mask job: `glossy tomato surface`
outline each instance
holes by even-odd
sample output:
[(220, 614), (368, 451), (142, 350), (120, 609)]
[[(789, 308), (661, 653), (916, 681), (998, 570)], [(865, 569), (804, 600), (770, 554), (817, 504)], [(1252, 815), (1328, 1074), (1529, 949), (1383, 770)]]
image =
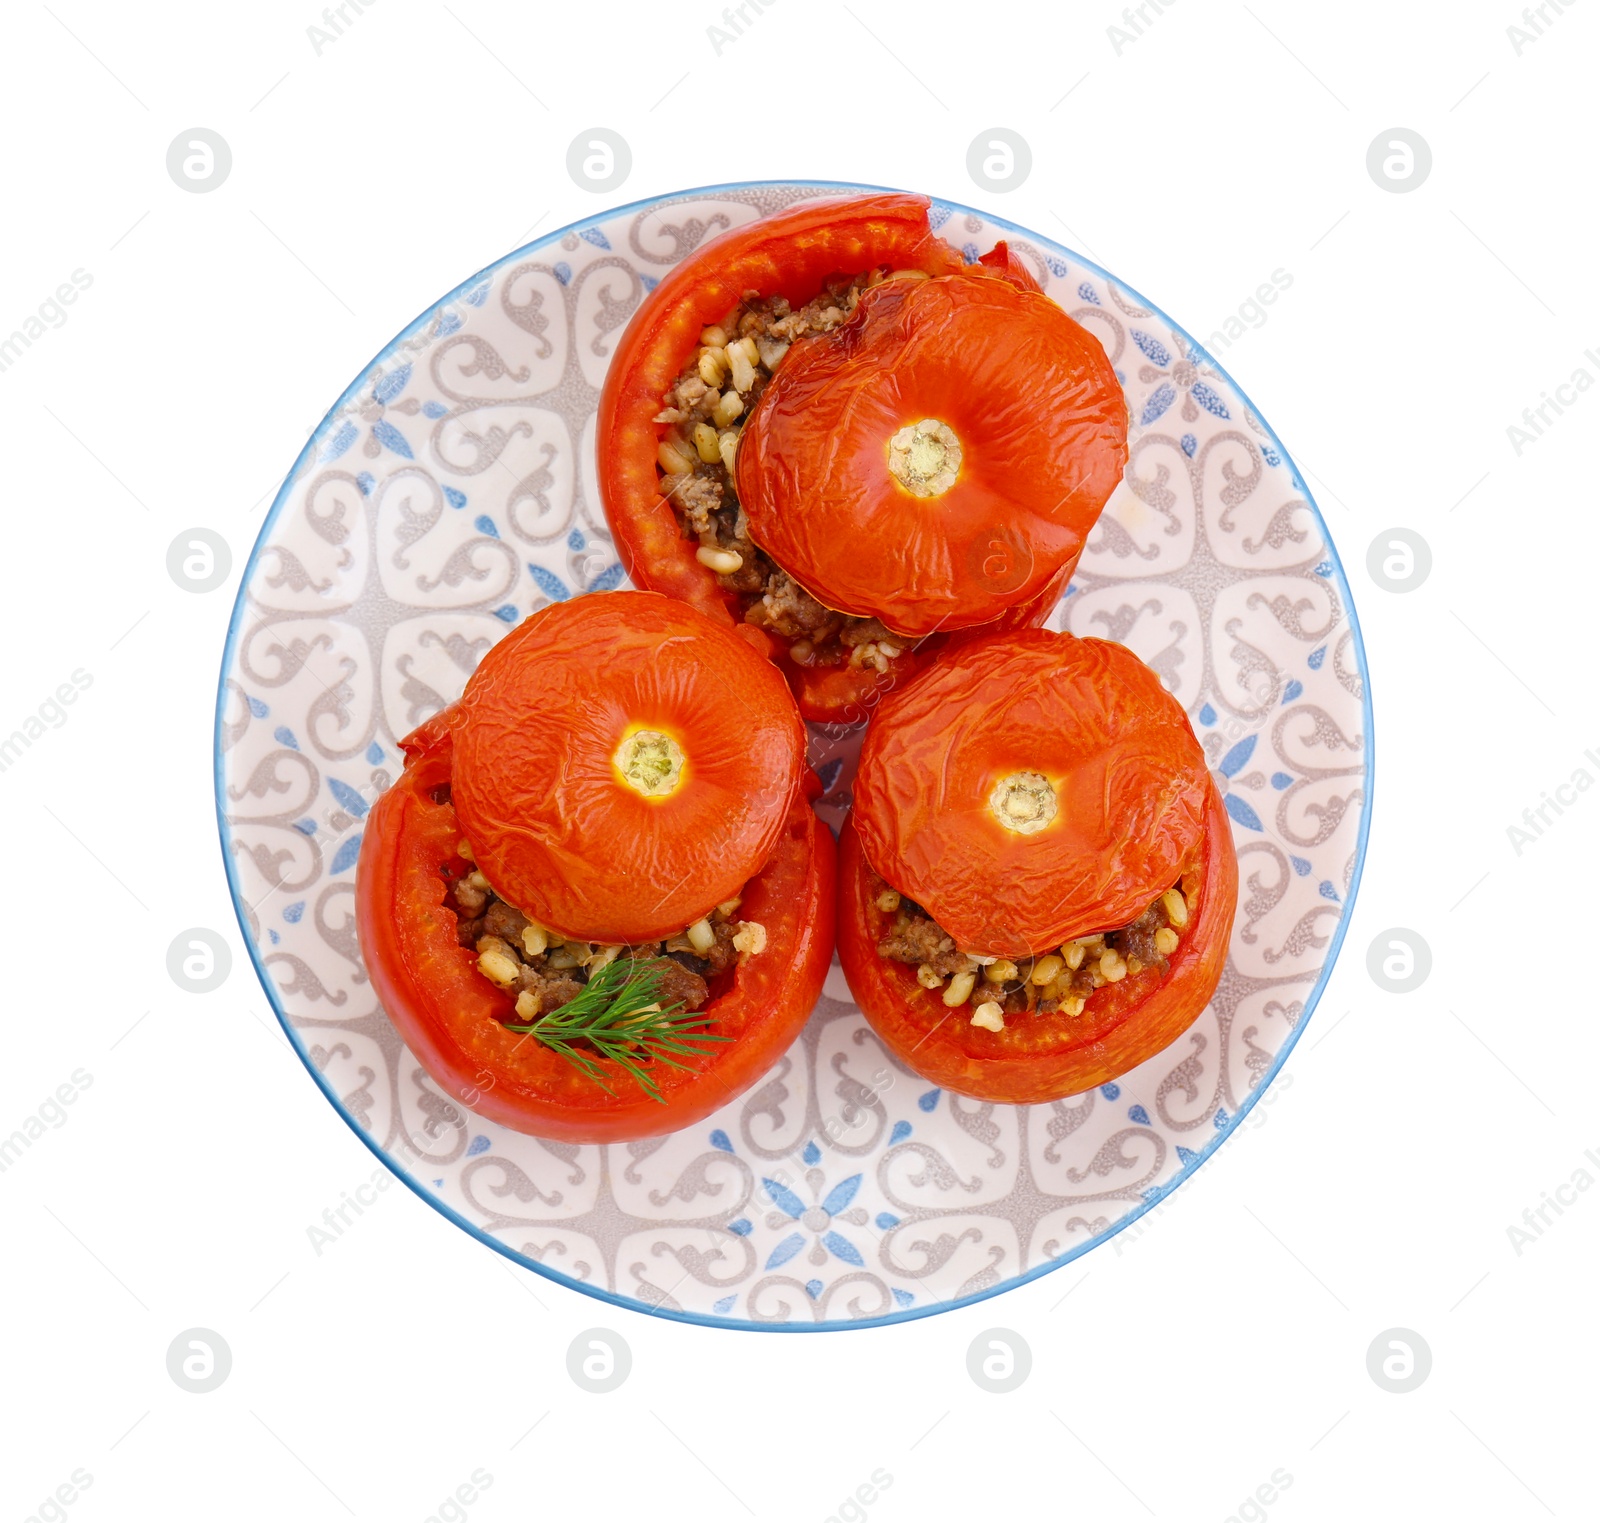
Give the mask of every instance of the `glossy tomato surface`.
[(1186, 870), (1198, 878), (1198, 908), (1165, 970), (1153, 965), (1093, 992), (1080, 1015), (1009, 1015), (998, 1033), (971, 1024), (971, 1006), (946, 1008), (937, 992), (921, 987), (912, 966), (879, 956), (878, 943), (891, 930), (895, 917), (878, 909), (874, 892), (877, 882), (853, 823), (847, 823), (840, 839), (839, 957), (850, 988), (867, 1019), (891, 1053), (920, 1076), (963, 1095), (1000, 1103), (1037, 1104), (1083, 1092), (1128, 1072), (1170, 1045), (1200, 1016), (1214, 992), (1225, 963), (1236, 908), (1238, 872), (1229, 821), (1215, 788), (1210, 786), (1203, 835)]
[[(1213, 792), (1205, 757), (1185, 714), (1154, 672), (1122, 645), (1039, 630), (980, 637), (947, 654), (880, 703), (862, 744), (854, 792), (854, 820), (865, 854), (892, 887), (921, 905), (967, 951), (1011, 957), (1043, 953), (1075, 937), (1119, 928), (1136, 919), (1158, 894), (1175, 883), (1203, 839)], [(1018, 776), (1046, 780), (1055, 811), (1044, 827), (1025, 832), (1007, 826), (995, 809), (996, 789)]]
[[(781, 677), (750, 643), (691, 606), (656, 593), (604, 592), (550, 605), (527, 618), (483, 657), (452, 717), (454, 806), (479, 866), (500, 895), (539, 923), (574, 938), (611, 943), (648, 941), (680, 931), (732, 895), (763, 865), (784, 830), (801, 783), (806, 741), (803, 723)], [(626, 741), (666, 736), (679, 753), (677, 780), (670, 792), (652, 797), (629, 783), (617, 761)]]
[[(1043, 293), (977, 265), (933, 279), (887, 281), (865, 292), (847, 323), (794, 345), (746, 422), (736, 456), (737, 490), (755, 541), (822, 603), (913, 637), (990, 622), (1007, 604), (1032, 598), (1077, 556), (1126, 465), (1127, 406), (1120, 385), (1100, 342)], [(950, 485), (930, 496), (916, 496), (891, 470), (890, 441), (924, 420), (939, 423), (960, 451)]]
[[(671, 506), (660, 494), (656, 452), (664, 427), (654, 421), (663, 398), (696, 348), (702, 328), (719, 320), (749, 290), (786, 297), (798, 306), (817, 294), (830, 277), (851, 275), (882, 264), (935, 276), (966, 268), (962, 255), (934, 234), (928, 222), (929, 199), (897, 192), (807, 200), (711, 239), (673, 268), (635, 313), (619, 342), (602, 390), (597, 427), (599, 479), (604, 508), (624, 566), (636, 584), (683, 600), (725, 623), (741, 623), (740, 595), (721, 588), (714, 573), (697, 560), (695, 542), (685, 539)], [(790, 659), (787, 646), (748, 625), (740, 626), (778, 665), (808, 720), (849, 723), (863, 720), (881, 694), (924, 665), (947, 640), (937, 633), (890, 662), (890, 673), (842, 665), (799, 665)], [(997, 593), (993, 616), (1020, 625), (1042, 623), (1056, 603), (1059, 587), (1046, 587), (1029, 598), (1018, 595), (1019, 548), (1001, 527), (983, 549)], [(1020, 288), (1038, 289), (1017, 257), (1000, 244), (979, 262)]]
[(836, 857), (833, 838), (811, 810), (814, 777), (789, 800), (771, 856), (745, 887), (740, 917), (764, 925), (768, 942), (711, 983), (707, 1029), (731, 1040), (705, 1045), (684, 1071), (656, 1064), (653, 1074), (665, 1103), (654, 1101), (619, 1067), (607, 1081), (612, 1094), (531, 1036), (507, 1030), (513, 1000), (477, 972), (475, 952), (457, 945), (457, 917), (448, 904), (446, 871), (459, 875), (469, 868), (456, 854), (463, 827), (450, 800), (455, 758), (448, 712), (402, 742), (409, 758), (401, 777), (376, 803), (366, 825), (357, 873), (357, 923), (363, 957), (379, 999), (407, 1045), (447, 1095), (479, 1114), (521, 1132), (571, 1143), (605, 1142), (661, 1135), (692, 1124), (734, 1099), (764, 1073), (798, 1035), (823, 986), (833, 947)]

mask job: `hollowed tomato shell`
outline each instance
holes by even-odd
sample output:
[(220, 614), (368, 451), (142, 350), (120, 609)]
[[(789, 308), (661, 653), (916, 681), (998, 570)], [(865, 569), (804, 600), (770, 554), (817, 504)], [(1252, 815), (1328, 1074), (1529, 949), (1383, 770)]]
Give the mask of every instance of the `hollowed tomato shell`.
[[(480, 868), (500, 895), (535, 920), (570, 937), (611, 943), (648, 941), (678, 932), (736, 893), (772, 854), (799, 788), (806, 743), (804, 725), (780, 676), (751, 644), (690, 606), (655, 593), (607, 592), (554, 604), (531, 615), (487, 653), (468, 683), (452, 722), (455, 808)], [(686, 757), (680, 785), (667, 796), (648, 798), (626, 783), (613, 760), (627, 735), (642, 730), (668, 735)]]
[(970, 1024), (971, 1006), (948, 1009), (937, 994), (918, 985), (914, 967), (879, 956), (876, 946), (892, 927), (894, 916), (878, 910), (872, 890), (873, 876), (853, 822), (847, 822), (840, 839), (839, 958), (851, 991), (873, 1029), (893, 1055), (919, 1075), (954, 1092), (987, 1101), (1031, 1105), (1078, 1094), (1120, 1076), (1168, 1047), (1200, 1016), (1215, 991), (1225, 964), (1237, 901), (1237, 864), (1228, 817), (1214, 786), (1209, 786), (1204, 829), (1195, 860), (1199, 875), (1199, 905), (1165, 971), (1152, 966), (1094, 992), (1080, 1017), (1009, 1015), (999, 1033)]
[[(1120, 644), (1037, 630), (976, 638), (945, 655), (880, 704), (863, 741), (854, 789), (854, 819), (867, 857), (891, 886), (925, 908), (965, 951), (1011, 957), (1044, 953), (1077, 936), (1119, 928), (1137, 918), (1158, 894), (1175, 883), (1205, 834), (1213, 790), (1205, 758), (1181, 707), (1150, 668)], [(1044, 829), (1024, 835), (1002, 826), (989, 804), (997, 783), (1018, 773), (1043, 775), (1055, 790), (1056, 814)]]
[[(664, 426), (654, 422), (665, 394), (697, 346), (701, 328), (718, 321), (751, 289), (804, 304), (834, 275), (850, 276), (881, 264), (937, 276), (965, 268), (963, 256), (931, 231), (927, 197), (891, 192), (808, 200), (710, 239), (669, 271), (633, 316), (618, 343), (602, 389), (597, 424), (598, 477), (604, 509), (623, 563), (634, 584), (683, 600), (724, 625), (736, 625), (778, 664), (807, 720), (850, 723), (863, 721), (881, 694), (921, 667), (947, 642), (943, 634), (934, 635), (892, 662), (890, 674), (844, 665), (802, 666), (789, 659), (786, 645), (741, 622), (740, 603), (695, 556), (696, 543), (684, 538), (670, 504), (660, 495), (656, 451)], [(1021, 596), (1000, 614), (1006, 626), (1038, 625), (1048, 617), (1071, 570), (1069, 565), (1032, 597)], [(1002, 244), (978, 261), (981, 267), (1016, 285), (1038, 289), (1020, 260)], [(1016, 564), (1015, 548), (1001, 531), (983, 553)]]
[(457, 918), (447, 904), (443, 866), (466, 869), (455, 853), (463, 828), (447, 795), (455, 772), (448, 712), (403, 742), (409, 758), (400, 779), (379, 798), (366, 824), (357, 873), (356, 915), (363, 958), (377, 996), (411, 1051), (450, 1099), (517, 1131), (570, 1143), (610, 1142), (659, 1135), (693, 1124), (740, 1095), (770, 1067), (798, 1035), (820, 992), (832, 957), (837, 859), (833, 838), (811, 809), (809, 798), (819, 791), (812, 773), (788, 804), (771, 857), (745, 887), (740, 916), (766, 927), (767, 946), (713, 982), (706, 1012), (710, 1030), (732, 1040), (704, 1045), (685, 1072), (658, 1064), (652, 1072), (666, 1103), (655, 1102), (619, 1067), (608, 1080), (611, 1095), (561, 1056), (499, 1023), (512, 1014), (512, 1000), (476, 971), (476, 953), (457, 944)]
[[(737, 490), (757, 543), (826, 606), (857, 616), (874, 617), (911, 638), (990, 622), (1008, 605), (1032, 598), (1077, 556), (1126, 465), (1127, 405), (1101, 344), (1045, 294), (979, 268), (922, 281), (891, 280), (865, 292), (848, 323), (794, 345), (744, 426), (736, 459)], [(889, 441), (900, 430), (926, 418), (948, 424), (961, 443), (961, 465), (953, 486), (936, 497), (916, 497), (889, 471)]]

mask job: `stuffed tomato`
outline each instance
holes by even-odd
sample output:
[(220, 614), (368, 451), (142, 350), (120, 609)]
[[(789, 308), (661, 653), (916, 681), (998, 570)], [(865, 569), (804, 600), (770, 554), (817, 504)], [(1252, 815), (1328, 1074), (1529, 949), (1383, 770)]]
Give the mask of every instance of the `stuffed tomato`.
[(1222, 975), (1236, 906), (1238, 873), (1228, 817), (1186, 717), (1155, 674), (1120, 644), (1030, 630), (982, 638), (944, 656), (880, 705), (863, 741), (852, 818), (841, 837), (839, 954), (849, 985), (870, 1023), (895, 1055), (919, 1074), (959, 1093), (990, 1101), (1036, 1103), (1082, 1092), (1128, 1071), (1174, 1041), (1202, 1013)]
[(1003, 243), (972, 265), (930, 230), (926, 198), (886, 193), (806, 202), (713, 239), (672, 270), (633, 316), (606, 378), (597, 427), (601, 491), (615, 538), (634, 581), (763, 632), (807, 719), (856, 721), (963, 628), (1037, 626), (1053, 608), (1126, 461), (1127, 404), (1104, 349), (1047, 296)]
[(419, 1061), (449, 1096), (514, 1129), (571, 1143), (627, 1140), (678, 1130), (729, 1102), (763, 1074), (798, 1034), (820, 991), (833, 948), (835, 876), (834, 840), (809, 806), (818, 785), (804, 762), (805, 728), (778, 672), (744, 638), (683, 604), (651, 593), (611, 592), (556, 604), (533, 615), (485, 655), (459, 702), (405, 738), (405, 770), (371, 811), (357, 870), (357, 924), (365, 961), (382, 1004)]

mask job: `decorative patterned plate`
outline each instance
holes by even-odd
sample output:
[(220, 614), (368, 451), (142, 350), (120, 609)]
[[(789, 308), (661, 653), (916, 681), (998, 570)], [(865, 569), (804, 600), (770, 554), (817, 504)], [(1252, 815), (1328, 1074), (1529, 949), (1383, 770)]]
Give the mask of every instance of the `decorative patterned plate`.
[[(935, 223), (972, 258), (1007, 236), (1056, 299), (1104, 342), (1130, 399), (1130, 465), (1052, 622), (1127, 643), (1157, 669), (1191, 714), (1232, 814), (1244, 888), (1225, 975), (1213, 1005), (1178, 1043), (1115, 1083), (1070, 1100), (1020, 1109), (973, 1102), (930, 1087), (888, 1058), (852, 1003), (837, 967), (802, 1038), (748, 1097), (669, 1139), (603, 1147), (542, 1143), (480, 1119), (442, 1094), (403, 1045), (371, 993), (353, 928), (353, 880), (364, 815), (401, 766), (395, 740), (459, 694), (478, 658), (516, 621), (544, 604), (623, 581), (598, 503), (593, 456), (597, 394), (621, 326), (665, 270), (715, 232), (840, 185), (754, 184), (711, 188), (625, 207), (538, 240), (464, 283), (391, 342), (330, 410), (277, 496), (246, 570), (223, 656), (216, 729), (216, 797), (229, 884), (256, 969), (289, 1037), (331, 1103), (389, 1168), (452, 1221), (526, 1267), (613, 1303), (704, 1324), (787, 1329), (856, 1327), (926, 1315), (996, 1293), (1084, 1254), (1181, 1184), (1235, 1127), (1278, 1070), (1315, 1004), (1345, 931), (1365, 845), (1371, 752), (1364, 658), (1347, 585), (1321, 518), (1284, 448), (1213, 359), (1159, 311), (1097, 267), (1045, 238), (958, 206), (936, 205)], [(832, 820), (846, 807), (857, 735), (822, 742)]]

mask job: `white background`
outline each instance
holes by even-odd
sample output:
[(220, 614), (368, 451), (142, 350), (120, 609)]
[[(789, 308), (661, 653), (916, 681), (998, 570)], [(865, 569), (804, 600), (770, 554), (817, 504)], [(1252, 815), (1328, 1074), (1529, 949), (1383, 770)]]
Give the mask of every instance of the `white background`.
[[(1600, 1180), (1592, 952), (1600, 792), (1588, 792), (1518, 855), (1506, 828), (1600, 749), (1593, 666), (1594, 493), (1582, 450), (1600, 415), (1591, 392), (1518, 456), (1506, 430), (1600, 346), (1592, 269), (1594, 8), (1544, 9), (1546, 35), (1515, 48), (1512, 1), (1437, 6), (1181, 0), (1116, 49), (1112, 3), (1038, 7), (780, 0), (716, 53), (708, 4), (529, 7), (492, 0), (380, 0), (317, 54), (311, 4), (52, 3), (8, 12), (0, 335), (81, 268), (93, 285), (0, 379), (6, 542), (0, 731), (9, 732), (80, 668), (93, 685), (0, 779), (9, 836), (7, 1056), (0, 1068), (0, 1135), (23, 1123), (78, 1068), (93, 1082), (1, 1178), (0, 1520), (29, 1518), (78, 1469), (93, 1482), (46, 1519), (429, 1519), (477, 1469), (493, 1480), (443, 1517), (826, 1520), (878, 1469), (893, 1482), (844, 1517), (943, 1519), (1035, 1508), (1097, 1519), (1591, 1518), (1599, 1190), (1580, 1194), (1518, 1253), (1506, 1230), (1580, 1169)], [(675, 1325), (611, 1308), (512, 1267), (397, 1187), (319, 1256), (306, 1231), (375, 1167), (290, 1052), (250, 971), (225, 891), (210, 795), (213, 689), (236, 580), (276, 485), (324, 409), (396, 331), (443, 292), (526, 238), (623, 201), (723, 179), (853, 178), (975, 203), (1083, 250), (1204, 336), (1281, 268), (1293, 281), (1264, 322), (1220, 355), (1308, 474), (1350, 575), (1371, 663), (1378, 754), (1371, 849), (1343, 960), (1281, 1080), (1230, 1145), (1138, 1229), (1058, 1273), (969, 1310), (875, 1331), (779, 1337)], [(188, 926), (214, 927), (234, 946), (233, 976), (213, 995), (180, 993), (164, 968), (167, 944)], [(590, 125), (621, 132), (635, 158), (627, 184), (599, 199), (567, 176), (567, 144)], [(228, 539), (235, 569), (223, 589), (196, 596), (167, 577), (167, 545), (200, 524)], [(1414, 994), (1383, 994), (1365, 970), (1368, 943), (1394, 925), (1427, 939), (1433, 974)], [(565, 1372), (570, 1340), (597, 1325), (626, 1338), (633, 1374), (614, 1394), (582, 1392)], [(219, 190), (189, 195), (165, 171), (168, 143), (195, 125), (222, 133), (235, 163)], [(1397, 524), (1428, 540), (1434, 569), (1418, 591), (1385, 593), (1365, 571), (1368, 544)], [(995, 125), (1021, 132), (1034, 152), (1027, 183), (998, 196), (968, 178), (968, 144)], [(1367, 175), (1367, 145), (1395, 125), (1423, 134), (1435, 162), (1419, 190), (1389, 194)], [(966, 1374), (968, 1344), (997, 1325), (1028, 1342), (1033, 1374), (1011, 1395), (984, 1393)], [(201, 1326), (232, 1347), (232, 1374), (210, 1395), (179, 1389), (164, 1362), (174, 1335)], [(1432, 1375), (1410, 1395), (1380, 1389), (1365, 1367), (1373, 1337), (1401, 1326), (1432, 1347)]]

